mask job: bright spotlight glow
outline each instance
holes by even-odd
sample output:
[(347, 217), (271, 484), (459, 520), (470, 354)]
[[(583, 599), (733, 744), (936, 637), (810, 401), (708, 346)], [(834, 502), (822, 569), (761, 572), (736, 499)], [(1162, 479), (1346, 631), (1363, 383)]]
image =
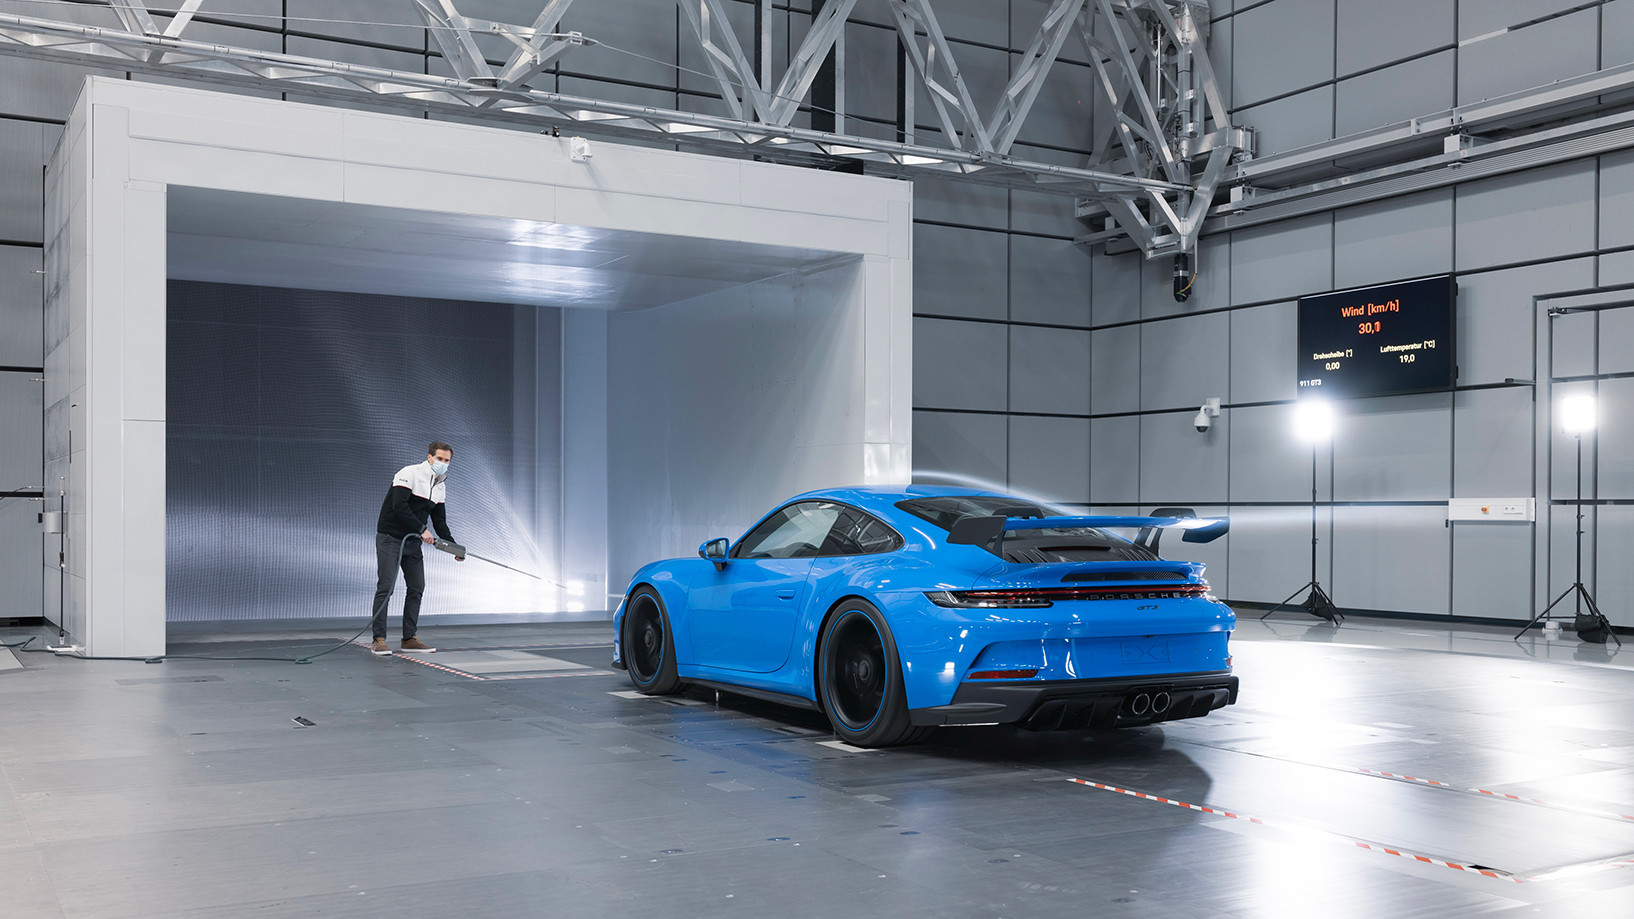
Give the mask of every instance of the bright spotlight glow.
[(1334, 424), (1332, 405), (1325, 400), (1309, 399), (1297, 402), (1294, 412), (1294, 429), (1298, 437), (1306, 442), (1317, 443), (1327, 441), (1332, 437)]
[(585, 592), (585, 585), (583, 581), (579, 580), (570, 580), (565, 585), (569, 595), (574, 596), (583, 596)]
[(584, 610), (584, 603), (570, 602), (565, 605), (568, 612), (579, 612)]
[(1574, 434), (1595, 429), (1597, 421), (1596, 402), (1594, 396), (1589, 394), (1577, 394), (1562, 399), (1560, 405), (1560, 414), (1562, 427), (1565, 432)]

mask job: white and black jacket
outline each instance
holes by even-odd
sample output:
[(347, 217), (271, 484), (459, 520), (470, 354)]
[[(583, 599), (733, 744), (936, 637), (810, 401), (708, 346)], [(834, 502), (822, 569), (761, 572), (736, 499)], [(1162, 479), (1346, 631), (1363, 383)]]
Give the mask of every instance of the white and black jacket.
[(428, 519), (438, 535), (445, 540), (455, 541), (446, 521), (445, 498), (445, 476), (434, 474), (428, 461), (405, 467), (397, 472), (382, 505), (377, 526), (377, 532), (400, 540), (409, 535), (424, 532)]

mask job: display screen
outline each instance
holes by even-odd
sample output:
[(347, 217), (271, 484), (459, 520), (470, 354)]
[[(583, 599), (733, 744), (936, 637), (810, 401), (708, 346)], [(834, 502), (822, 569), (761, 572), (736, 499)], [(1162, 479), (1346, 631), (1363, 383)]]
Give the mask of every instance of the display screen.
[(1450, 275), (1427, 279), (1301, 298), (1298, 305), (1298, 388), (1301, 395), (1317, 393), (1336, 397), (1374, 395), (1450, 388), (1455, 382), (1453, 335), (1455, 283)]

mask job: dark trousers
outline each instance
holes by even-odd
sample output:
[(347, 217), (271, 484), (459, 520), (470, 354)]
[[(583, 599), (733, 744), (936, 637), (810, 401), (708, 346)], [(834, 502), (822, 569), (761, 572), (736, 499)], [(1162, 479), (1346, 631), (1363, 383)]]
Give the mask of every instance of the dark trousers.
[(409, 536), (406, 541), (377, 532), (377, 551), (378, 579), (373, 608), (372, 633), (375, 639), (385, 639), (387, 632), (387, 607), (396, 583), (397, 569), (401, 566), (406, 587), (406, 595), (403, 612), (402, 637), (405, 641), (416, 636), (419, 611), (425, 587), (424, 564), (421, 550), (422, 542), (418, 535)]

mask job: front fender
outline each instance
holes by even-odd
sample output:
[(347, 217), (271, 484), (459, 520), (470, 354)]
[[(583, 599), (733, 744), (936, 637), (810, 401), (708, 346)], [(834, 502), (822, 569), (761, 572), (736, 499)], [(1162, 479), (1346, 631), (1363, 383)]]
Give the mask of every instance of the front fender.
[(649, 564), (636, 572), (627, 588), (613, 621), (615, 630), (615, 662), (621, 662), (622, 621), (629, 596), (641, 585), (651, 586), (658, 593), (669, 619), (671, 638), (678, 664), (689, 664), (695, 661), (687, 622), (689, 585), (703, 567), (712, 564), (702, 559), (672, 559)]

